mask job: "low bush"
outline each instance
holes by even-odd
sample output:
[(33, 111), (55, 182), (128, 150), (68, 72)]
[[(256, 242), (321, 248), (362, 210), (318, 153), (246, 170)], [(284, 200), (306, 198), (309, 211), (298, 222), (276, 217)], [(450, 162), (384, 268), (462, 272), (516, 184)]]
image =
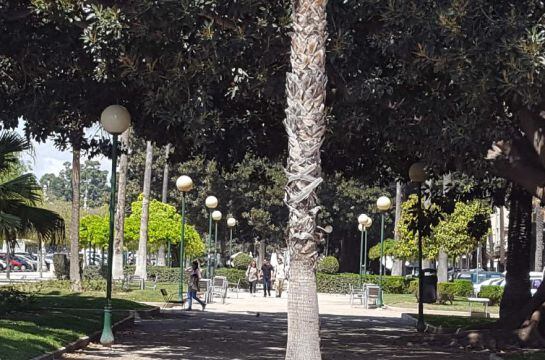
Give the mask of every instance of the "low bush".
[(455, 296), (466, 297), (467, 297), (472, 295), (474, 290), (471, 282), (467, 280), (454, 280), (453, 285), (454, 283), (454, 292)]
[(455, 292), (456, 287), (454, 283), (450, 282), (442, 282), (437, 284), (437, 302), (440, 304), (446, 304), (448, 301), (451, 305), (453, 303), (455, 296)]
[(482, 286), (479, 292), (478, 296), (482, 298), (487, 298), (491, 299), (489, 305), (495, 305), (499, 304), (502, 298), (504, 290), (504, 287), (500, 286), (493, 285), (490, 285), (486, 286)]
[[(336, 293), (345, 294), (349, 292), (349, 285), (359, 286), (360, 280), (359, 274), (350, 273), (332, 274), (317, 273), (317, 288), (318, 292), (329, 293)], [(409, 284), (412, 281), (401, 276), (383, 276), (383, 290), (387, 293), (394, 293), (403, 294), (409, 293)], [(363, 283), (370, 283), (379, 284), (379, 275), (363, 275)]]
[[(154, 277), (158, 277), (158, 282), (176, 282), (176, 283), (180, 281), (180, 267), (172, 267), (172, 268), (165, 266), (147, 266), (147, 273), (148, 279)], [(125, 266), (124, 270), (125, 274), (134, 274), (135, 268), (134, 264), (129, 266)]]
[(97, 266), (93, 265), (94, 266), (88, 266), (83, 269), (83, 279), (86, 280), (99, 280), (106, 279), (107, 275), (107, 268), (106, 266), (102, 267), (98, 265)]
[(246, 270), (250, 264), (253, 259), (251, 256), (245, 253), (239, 253), (233, 260), (233, 266), (235, 269)]
[(240, 286), (243, 288), (247, 288), (249, 284), (246, 278), (246, 270), (237, 269), (233, 268), (221, 268), (216, 270), (216, 275), (219, 276), (225, 276), (227, 279), (229, 283), (231, 283), (236, 284), (240, 279)]
[(337, 259), (333, 256), (327, 256), (320, 259), (317, 265), (317, 271), (322, 273), (329, 274), (334, 274), (338, 273), (339, 267), (339, 263)]
[(15, 311), (21, 309), (25, 307), (30, 303), (31, 297), (28, 295), (18, 290), (13, 287), (4, 287), (0, 289), (0, 314), (4, 314)]

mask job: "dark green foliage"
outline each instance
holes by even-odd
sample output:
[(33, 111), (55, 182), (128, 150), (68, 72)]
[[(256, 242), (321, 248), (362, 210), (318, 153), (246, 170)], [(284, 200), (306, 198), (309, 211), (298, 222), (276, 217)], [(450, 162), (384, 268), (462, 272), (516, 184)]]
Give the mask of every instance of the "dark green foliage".
[(470, 296), (473, 292), (473, 287), (471, 281), (461, 280), (455, 280), (454, 282), (450, 282), (438, 283), (437, 287), (439, 296), (438, 297), (438, 302), (443, 303), (448, 302), (446, 301), (452, 302), (456, 296), (462, 297), (466, 297)]
[(24, 308), (25, 306), (29, 304), (31, 298), (26, 294), (12, 287), (4, 287), (0, 289), (0, 314), (4, 314)]
[[(349, 285), (357, 286), (359, 285), (360, 277), (358, 274), (348, 273), (335, 274), (335, 275), (321, 273), (317, 273), (317, 291), (325, 293), (336, 293), (345, 294), (349, 292)], [(404, 294), (409, 293), (409, 288), (410, 280), (400, 276), (383, 276), (383, 288), (386, 293), (393, 293)], [(379, 284), (379, 275), (363, 275), (363, 282), (368, 283)]]
[(466, 280), (454, 280), (453, 285), (454, 283), (454, 288), (455, 294), (456, 296), (465, 297), (471, 296), (473, 293), (473, 286), (471, 282)]
[(83, 279), (86, 280), (99, 280), (106, 279), (107, 273), (107, 268), (106, 266), (100, 267), (102, 266), (88, 266), (83, 269)]
[(243, 289), (248, 287), (248, 282), (246, 278), (246, 274), (245, 270), (238, 269), (232, 268), (221, 268), (216, 270), (216, 275), (219, 276), (225, 276), (230, 284), (236, 284), (240, 279), (240, 285)]
[(479, 297), (483, 298), (487, 298), (491, 299), (489, 305), (495, 305), (499, 304), (503, 296), (504, 288), (505, 287), (493, 285), (489, 285), (487, 286), (482, 286), (479, 293), (478, 294)]
[(54, 272), (57, 279), (60, 280), (68, 279), (69, 277), (69, 269), (70, 263), (68, 258), (66, 254), (54, 254), (53, 256), (53, 260)]
[[(147, 273), (148, 279), (154, 277), (158, 277), (158, 282), (180, 282), (180, 267), (174, 267), (170, 268), (165, 266), (147, 266)], [(129, 266), (125, 266), (124, 270), (125, 274), (134, 274), (135, 268), (134, 264)]]
[(329, 274), (334, 274), (338, 273), (339, 269), (339, 263), (336, 257), (332, 256), (328, 256), (319, 260), (319, 261), (317, 265), (317, 271), (322, 273)]
[(250, 264), (253, 259), (251, 256), (245, 253), (239, 253), (233, 260), (233, 266), (235, 269), (246, 270), (247, 268)]

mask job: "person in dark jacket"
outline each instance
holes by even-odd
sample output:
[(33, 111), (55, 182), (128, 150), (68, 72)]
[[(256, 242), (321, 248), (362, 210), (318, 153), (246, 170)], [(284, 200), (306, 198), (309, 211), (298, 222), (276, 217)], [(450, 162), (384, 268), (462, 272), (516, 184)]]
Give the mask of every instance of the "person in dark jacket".
[(272, 265), (270, 263), (268, 259), (265, 259), (263, 264), (261, 268), (261, 275), (263, 283), (264, 295), (265, 298), (267, 295), (271, 296), (270, 289), (271, 291), (271, 283), (274, 276), (274, 269)]
[(199, 264), (197, 260), (192, 262), (192, 267), (188, 268), (189, 272), (188, 281), (188, 295), (187, 300), (188, 304), (187, 311), (192, 311), (192, 299), (196, 300), (202, 307), (203, 312), (205, 310), (206, 304), (202, 300), (198, 298), (197, 293), (199, 290), (199, 281), (202, 277), (201, 272), (199, 268)]

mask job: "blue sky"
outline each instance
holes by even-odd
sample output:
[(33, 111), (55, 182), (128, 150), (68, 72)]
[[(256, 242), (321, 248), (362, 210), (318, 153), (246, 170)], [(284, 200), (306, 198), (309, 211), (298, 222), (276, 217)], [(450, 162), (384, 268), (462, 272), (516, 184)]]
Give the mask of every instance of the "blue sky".
[[(59, 151), (50, 139), (44, 143), (33, 142), (34, 153), (27, 153), (23, 154), (23, 160), (25, 164), (29, 165), (33, 172), (39, 180), (41, 176), (47, 173), (51, 173), (58, 174), (63, 167), (63, 163), (67, 161), (72, 162), (72, 155), (70, 149), (66, 151)], [(101, 169), (106, 170), (110, 173), (111, 161), (103, 156), (93, 158), (101, 163)], [(94, 127), (86, 129), (85, 134), (90, 137), (91, 137), (102, 132), (98, 125)], [(18, 133), (23, 134), (23, 122), (21, 121), (17, 130)], [(82, 155), (82, 162), (87, 158)]]

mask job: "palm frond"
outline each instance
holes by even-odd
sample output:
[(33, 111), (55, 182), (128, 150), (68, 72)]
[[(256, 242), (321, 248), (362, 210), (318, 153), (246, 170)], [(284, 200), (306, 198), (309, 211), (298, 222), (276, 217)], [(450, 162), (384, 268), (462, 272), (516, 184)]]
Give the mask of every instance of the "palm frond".
[(3, 234), (2, 235), (11, 230), (20, 228), (21, 224), (21, 223), (20, 219), (16, 216), (11, 214), (0, 212), (0, 234)]
[[(27, 202), (32, 206), (41, 200), (40, 187), (34, 175), (32, 174), (24, 174), (13, 179), (0, 184), (0, 199), (7, 200), (20, 200), (23, 202)], [(6, 208), (6, 210), (0, 207), (0, 211), (9, 212)]]
[(23, 151), (31, 149), (31, 143), (16, 133), (14, 132), (5, 132), (0, 132), (0, 172), (8, 170), (10, 166), (18, 162), (17, 154)]
[(49, 210), (28, 205), (21, 205), (14, 210), (11, 214), (19, 218), (20, 218), (21, 224), (17, 230), (18, 236), (30, 236), (34, 235), (43, 240), (52, 243), (56, 243), (64, 241), (65, 235), (65, 223), (63, 218), (55, 212)]

